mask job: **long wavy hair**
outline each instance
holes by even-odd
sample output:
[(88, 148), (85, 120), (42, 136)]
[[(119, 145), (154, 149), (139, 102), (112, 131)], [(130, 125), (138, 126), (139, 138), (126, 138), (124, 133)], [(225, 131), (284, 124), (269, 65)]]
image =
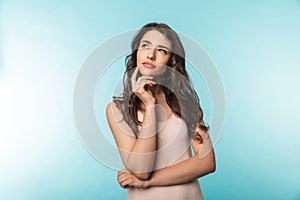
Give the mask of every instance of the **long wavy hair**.
[[(182, 44), (176, 32), (167, 25), (162, 23), (148, 23), (141, 28), (134, 36), (131, 45), (131, 54), (128, 55), (125, 60), (126, 68), (123, 78), (123, 84), (124, 90), (122, 95), (118, 97), (113, 97), (113, 100), (121, 111), (123, 115), (123, 118), (127, 124), (131, 127), (136, 137), (138, 137), (138, 125), (143, 124), (138, 119), (138, 111), (143, 110), (142, 105), (142, 101), (132, 91), (131, 77), (133, 73), (133, 69), (137, 66), (136, 62), (137, 58), (137, 53), (141, 40), (145, 33), (151, 30), (159, 31), (162, 34), (171, 42), (171, 56), (167, 66), (172, 68), (172, 70), (166, 70), (163, 80), (164, 84), (160, 84), (165, 95), (167, 103), (173, 112), (177, 114), (180, 118), (184, 120), (187, 126), (189, 137), (197, 140), (201, 143), (203, 142), (203, 138), (196, 131), (197, 127), (205, 131), (207, 131), (209, 127), (203, 123), (203, 114), (198, 97), (190, 82), (189, 78), (186, 71), (185, 60), (185, 52)], [(178, 73), (185, 77), (178, 80)], [(141, 76), (140, 72), (137, 76)], [(170, 88), (166, 87), (167, 84)]]

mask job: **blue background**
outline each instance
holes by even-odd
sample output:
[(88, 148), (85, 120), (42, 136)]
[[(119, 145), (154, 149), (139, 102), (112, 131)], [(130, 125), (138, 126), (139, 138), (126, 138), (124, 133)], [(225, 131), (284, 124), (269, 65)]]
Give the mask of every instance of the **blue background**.
[(120, 188), (116, 180), (116, 171), (102, 165), (88, 153), (81, 143), (74, 124), (72, 102), (75, 81), (82, 64), (87, 57), (101, 42), (121, 32), (138, 28), (150, 21), (166, 22), (177, 31), (186, 34), (203, 46), (216, 65), (224, 83), (226, 95), (226, 117), (222, 134), (215, 147), (218, 171), (200, 179), (205, 199), (300, 199), (300, 167), (299, 152), (300, 130), (299, 126), (300, 100), (299, 88), (300, 84), (300, 0), (256, 0), (252, 1), (238, 0), (223, 1), (219, 0), (205, 1), (146, 1), (81, 1), (9, 1), (0, 1), (1, 11), (0, 92), (0, 199), (125, 199), (126, 191)]

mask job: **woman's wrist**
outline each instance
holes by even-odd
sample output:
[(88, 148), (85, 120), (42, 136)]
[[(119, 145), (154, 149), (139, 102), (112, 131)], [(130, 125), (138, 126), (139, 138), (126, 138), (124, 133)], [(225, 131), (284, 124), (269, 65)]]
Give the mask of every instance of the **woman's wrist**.
[(152, 186), (151, 183), (151, 179), (143, 181), (142, 187), (145, 189), (151, 187)]
[(146, 104), (145, 105), (146, 110), (147, 109), (151, 109), (155, 107), (155, 98), (154, 101), (150, 102)]

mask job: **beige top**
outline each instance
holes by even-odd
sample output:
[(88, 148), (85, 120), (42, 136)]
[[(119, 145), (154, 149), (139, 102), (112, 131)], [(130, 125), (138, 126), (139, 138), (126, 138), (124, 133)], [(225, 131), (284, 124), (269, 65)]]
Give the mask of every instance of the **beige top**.
[[(179, 162), (187, 159), (191, 157), (190, 142), (188, 135), (187, 127), (185, 122), (174, 114), (170, 118), (163, 122), (157, 122), (158, 140), (158, 149), (156, 153), (156, 157), (155, 170), (164, 167), (173, 165)], [(127, 200), (164, 200), (168, 199), (173, 200), (196, 200), (203, 199), (202, 194), (199, 183), (197, 180), (190, 183), (172, 186), (156, 187), (152, 187), (145, 189), (135, 188), (131, 188), (127, 190)], [(144, 116), (140, 113), (138, 113), (138, 117), (140, 121)]]

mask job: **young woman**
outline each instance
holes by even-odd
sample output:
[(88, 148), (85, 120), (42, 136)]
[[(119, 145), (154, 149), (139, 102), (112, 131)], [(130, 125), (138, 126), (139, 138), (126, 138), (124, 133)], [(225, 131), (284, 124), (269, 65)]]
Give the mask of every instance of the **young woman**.
[[(198, 178), (215, 171), (215, 160), (213, 148), (208, 133), (208, 128), (203, 121), (203, 114), (198, 97), (191, 85), (185, 67), (185, 55), (183, 46), (177, 34), (167, 24), (149, 23), (142, 27), (134, 37), (131, 45), (132, 53), (126, 57), (126, 70), (124, 76), (124, 90), (121, 97), (116, 97), (107, 107), (106, 111), (107, 119), (120, 153), (125, 169), (118, 173), (118, 182), (122, 187), (127, 189), (127, 199), (132, 200), (160, 200), (168, 198), (174, 200), (194, 200), (203, 199)], [(194, 152), (192, 157), (190, 145)]]

